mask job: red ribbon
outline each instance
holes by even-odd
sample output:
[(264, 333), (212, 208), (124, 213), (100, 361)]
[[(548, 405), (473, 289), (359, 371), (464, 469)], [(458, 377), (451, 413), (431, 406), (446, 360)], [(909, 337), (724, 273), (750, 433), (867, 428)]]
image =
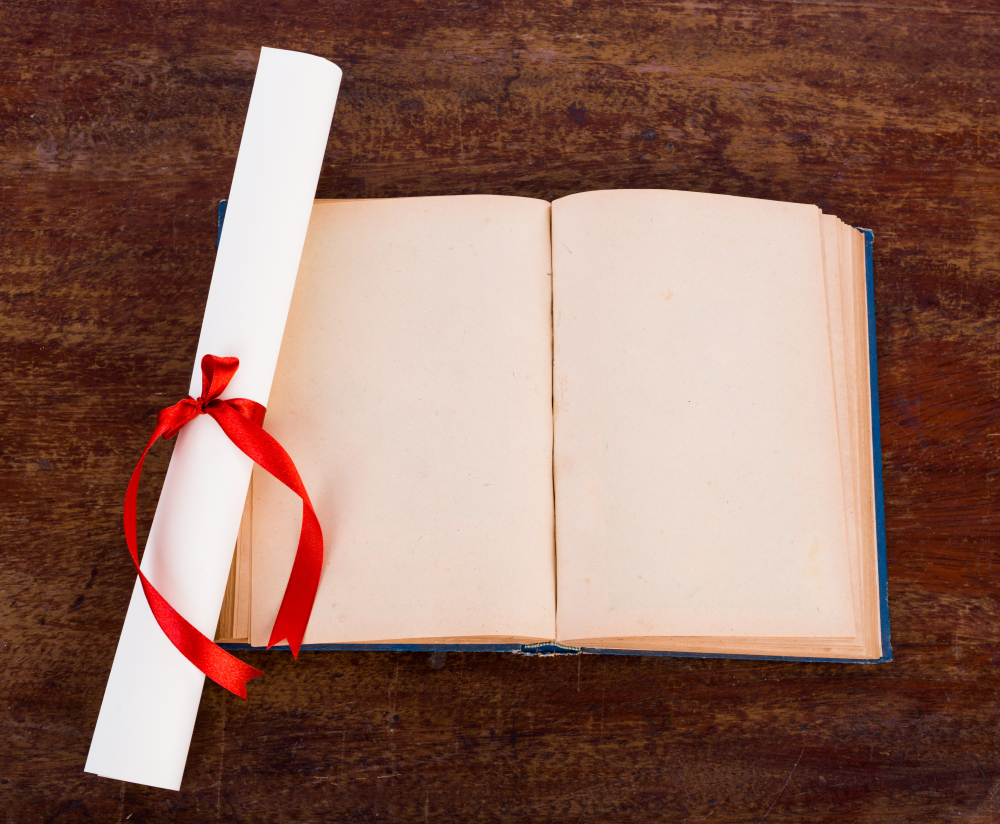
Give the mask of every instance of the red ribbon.
[(124, 524), (127, 544), (152, 612), (162, 630), (181, 653), (209, 678), (236, 695), (247, 699), (246, 682), (263, 674), (225, 651), (183, 618), (152, 585), (140, 569), (137, 548), (136, 525), (137, 495), (144, 459), (158, 437), (171, 438), (186, 424), (202, 413), (211, 416), (239, 449), (298, 495), (303, 501), (303, 517), (299, 541), (291, 573), (267, 648), (287, 639), (293, 655), (297, 657), (317, 592), (323, 561), (323, 539), (319, 522), (297, 470), (288, 454), (261, 426), (266, 408), (250, 399), (240, 398), (221, 400), (218, 396), (225, 390), (239, 366), (238, 358), (205, 355), (202, 360), (203, 391), (199, 399), (188, 397), (158, 413), (156, 426), (132, 474), (125, 497)]

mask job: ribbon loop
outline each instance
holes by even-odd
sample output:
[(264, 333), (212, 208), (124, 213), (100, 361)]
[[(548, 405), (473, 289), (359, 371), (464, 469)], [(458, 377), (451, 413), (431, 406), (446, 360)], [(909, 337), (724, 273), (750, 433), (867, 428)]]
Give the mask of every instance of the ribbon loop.
[(238, 357), (219, 357), (207, 355), (202, 358), (202, 395), (199, 399), (206, 403), (217, 398), (225, 390), (235, 374), (239, 365)]
[(287, 638), (294, 657), (298, 655), (317, 591), (323, 562), (323, 539), (319, 521), (292, 460), (285, 451), (261, 426), (266, 409), (263, 405), (246, 398), (220, 399), (239, 366), (238, 358), (205, 355), (201, 362), (203, 391), (198, 399), (187, 397), (158, 413), (156, 426), (143, 451), (129, 481), (124, 504), (124, 525), (127, 544), (151, 610), (158, 624), (177, 649), (203, 673), (224, 688), (246, 699), (246, 682), (262, 674), (225, 651), (182, 617), (152, 585), (141, 570), (138, 557), (136, 524), (138, 487), (145, 458), (158, 437), (171, 438), (184, 426), (200, 414), (209, 414), (240, 450), (297, 494), (303, 500), (303, 517), (299, 542), (292, 570), (267, 648)]

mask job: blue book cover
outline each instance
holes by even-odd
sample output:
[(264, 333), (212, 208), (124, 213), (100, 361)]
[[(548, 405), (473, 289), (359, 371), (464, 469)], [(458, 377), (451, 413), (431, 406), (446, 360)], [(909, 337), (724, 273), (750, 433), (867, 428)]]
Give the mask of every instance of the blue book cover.
[[(395, 643), (337, 644), (305, 644), (302, 650), (321, 651), (388, 651), (509, 652), (528, 655), (579, 654), (636, 655), (664, 657), (718, 658), (846, 663), (884, 663), (892, 660), (889, 618), (884, 503), (880, 433), (875, 307), (874, 301), (873, 252), (874, 235), (871, 230), (858, 228), (864, 237), (867, 303), (869, 361), (875, 510), (880, 617), (881, 655), (873, 659), (840, 658), (667, 651), (574, 647), (551, 642), (526, 645), (517, 643), (469, 643), (417, 644)], [(223, 200), (218, 206), (217, 241), (221, 236), (227, 201)], [(219, 645), (229, 650), (263, 650), (245, 643), (223, 643)], [(279, 645), (271, 649), (288, 650), (287, 645)]]

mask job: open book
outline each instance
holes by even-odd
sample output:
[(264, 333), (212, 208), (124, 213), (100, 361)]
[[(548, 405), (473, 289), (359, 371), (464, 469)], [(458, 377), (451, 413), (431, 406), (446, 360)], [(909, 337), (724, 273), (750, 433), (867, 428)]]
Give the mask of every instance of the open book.
[[(319, 516), (326, 541), (326, 564), (305, 641), (316, 646), (516, 649), (547, 643), (586, 651), (879, 660), (890, 658), (882, 519), (870, 251), (871, 237), (810, 205), (665, 190), (611, 190), (572, 195), (552, 202), (515, 197), (465, 196), (315, 202), (264, 424), (293, 457)], [(217, 635), (223, 641), (265, 646), (291, 568), (301, 517), (300, 500), (266, 473), (255, 469)]]

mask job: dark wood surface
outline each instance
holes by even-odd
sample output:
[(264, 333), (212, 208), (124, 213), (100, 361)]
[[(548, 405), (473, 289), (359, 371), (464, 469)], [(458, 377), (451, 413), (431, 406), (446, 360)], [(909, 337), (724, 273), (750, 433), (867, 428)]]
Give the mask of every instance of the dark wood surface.
[[(5, 822), (594, 821), (996, 821), (1000, 816), (1000, 512), (1000, 351), (1000, 6), (989, 0), (683, 3), (483, 0), (476, 2), (112, 2), (108, 0), (4, 0), (0, 10), (0, 808)], [(483, 192), (550, 198), (594, 187), (666, 187), (815, 203), (874, 234), (893, 663), (879, 666), (614, 657), (527, 658), (498, 654), (280, 654), (247, 654), (267, 675), (251, 684), (247, 704), (207, 685), (180, 794), (86, 776), (83, 765), (133, 582), (119, 520), (125, 483), (158, 409), (185, 394), (214, 258), (214, 202), (227, 191), (261, 44), (312, 51), (342, 65), (344, 79), (318, 194), (357, 197)], [(169, 450), (157, 451), (141, 509), (151, 514)]]

